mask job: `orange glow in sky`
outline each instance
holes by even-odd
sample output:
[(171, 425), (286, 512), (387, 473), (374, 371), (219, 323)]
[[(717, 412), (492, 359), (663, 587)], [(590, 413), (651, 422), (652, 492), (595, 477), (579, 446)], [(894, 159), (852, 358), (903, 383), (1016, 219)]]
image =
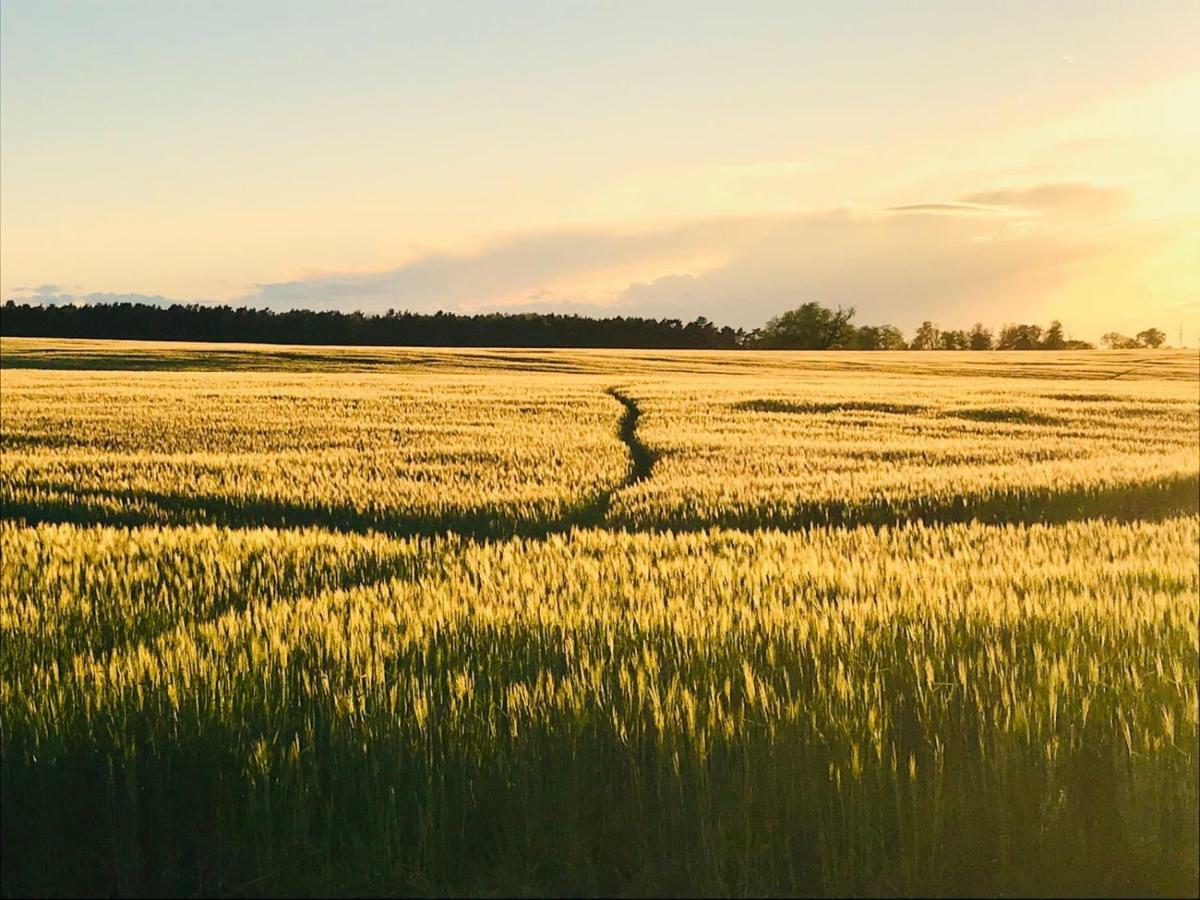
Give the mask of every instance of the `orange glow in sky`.
[(1200, 7), (1195, 2), (1104, 4), (885, 4), (821, 11), (784, 3), (701, 11), (693, 5), (542, 6), (359, 7), (343, 14), (324, 4), (52, 5), (13, 0), (0, 7), (0, 298), (65, 301), (119, 295), (306, 308), (449, 310), (528, 309), (673, 316), (752, 326), (804, 300), (857, 306), (859, 322), (891, 322), (908, 329), (927, 317), (949, 327), (1059, 318), (1079, 337), (1154, 326), (1200, 338)]

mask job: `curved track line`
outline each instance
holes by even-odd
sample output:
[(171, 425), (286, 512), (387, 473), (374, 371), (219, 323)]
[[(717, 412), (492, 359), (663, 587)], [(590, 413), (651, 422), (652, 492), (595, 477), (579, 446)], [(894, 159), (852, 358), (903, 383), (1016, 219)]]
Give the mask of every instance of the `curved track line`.
[(627, 481), (613, 491), (627, 487), (649, 478), (656, 456), (638, 437), (636, 430), (641, 411), (634, 399), (615, 388), (609, 388), (607, 392), (625, 407), (625, 412), (620, 425), (620, 438), (628, 446), (631, 459), (631, 472)]

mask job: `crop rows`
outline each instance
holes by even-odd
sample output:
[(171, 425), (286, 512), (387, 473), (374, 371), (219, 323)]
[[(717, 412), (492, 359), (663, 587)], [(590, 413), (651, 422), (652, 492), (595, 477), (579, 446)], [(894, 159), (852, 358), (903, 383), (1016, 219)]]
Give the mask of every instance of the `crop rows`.
[[(38, 356), (5, 341), (0, 418), (0, 890), (2, 894), (880, 894), (1195, 893), (1200, 887), (1198, 680), (1200, 425), (1193, 360), (1167, 354), (1154, 378), (1111, 354), (1049, 355), (1010, 364), (948, 355), (654, 354), (220, 349), (208, 360), (196, 349), (59, 343)], [(67, 370), (80, 359), (126, 370)], [(225, 353), (240, 371), (212, 371)]]
[[(179, 878), (165, 887), (189, 888), (216, 861), (169, 829), (181, 814), (253, 856), (239, 864), (287, 880), (281, 860), (302, 859), (304, 879), (368, 846), (377, 854), (357, 888), (403, 887), (408, 872), (468, 890), (517, 873), (527, 887), (565, 888), (572, 868), (595, 865), (596, 889), (663, 888), (656, 861), (671, 860), (690, 887), (734, 891), (975, 889), (1020, 884), (1033, 891), (1084, 877), (1117, 890), (1138, 873), (1087, 871), (1100, 858), (1143, 863), (1145, 845), (1162, 854), (1163, 888), (1196, 845), (1197, 521), (1188, 517), (1151, 525), (1083, 524), (998, 529), (980, 525), (674, 535), (591, 532), (481, 545), (457, 540), (199, 529), (135, 531), (54, 526), (3, 529), (3, 736), (6, 818), (23, 802), (71, 795), (103, 813), (71, 841), (115, 842), (123, 889), (143, 887), (146, 870)], [(1080, 868), (1055, 868), (1056, 854), (1071, 846)], [(31, 825), (21, 840), (57, 841)]]
[(864, 379), (839, 374), (786, 380), (742, 377), (641, 380), (621, 385), (619, 396), (639, 414), (634, 457), (620, 428), (623, 408), (598, 379), (505, 374), (419, 377), (250, 374), (48, 374), (17, 371), (6, 374), (0, 497), (9, 515), (28, 519), (133, 524), (210, 522), (234, 525), (306, 525), (426, 533), (531, 534), (596, 523), (635, 528), (755, 527), (954, 520), (1039, 521), (1118, 512), (1132, 517), (1196, 510), (1200, 420), (1192, 385), (1157, 382), (1105, 388), (1026, 379), (1017, 386), (991, 378), (874, 378), (867, 398)]
[(696, 379), (632, 388), (642, 411), (638, 433), (657, 458), (652, 478), (615, 495), (611, 520), (634, 527), (688, 528), (713, 524), (748, 527), (898, 522), (914, 518), (937, 520), (1042, 521), (1093, 515), (1151, 515), (1197, 508), (1200, 417), (1195, 384), (1118, 385), (1093, 382), (1065, 387), (1062, 382), (1024, 380), (1016, 385), (992, 378), (873, 378), (846, 375), (787, 381), (742, 378)]
[(131, 379), (126, 372), (62, 376), (10, 371), (5, 377), (3, 457), (0, 463), (0, 497), (10, 514), (39, 519), (141, 523), (321, 524), (360, 529), (375, 527), (419, 531), (535, 530), (576, 513), (622, 482), (628, 467), (627, 453), (614, 428), (622, 406), (595, 384), (573, 382), (565, 386), (534, 376), (489, 378), (437, 377), (417, 380), (257, 374), (147, 375)]

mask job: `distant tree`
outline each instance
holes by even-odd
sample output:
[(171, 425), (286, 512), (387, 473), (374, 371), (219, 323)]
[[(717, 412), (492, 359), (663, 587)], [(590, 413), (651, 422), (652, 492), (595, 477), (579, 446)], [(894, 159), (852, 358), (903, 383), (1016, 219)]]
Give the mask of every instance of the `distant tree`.
[[(559, 347), (756, 349), (763, 348), (898, 350), (906, 347), (902, 333), (892, 325), (853, 326), (854, 308), (831, 309), (809, 302), (772, 320), (766, 327), (750, 331), (718, 326), (701, 316), (686, 324), (677, 318), (612, 317), (600, 319), (552, 313), (421, 314), (390, 309), (385, 314), (303, 310), (276, 312), (266, 309), (195, 304), (161, 305), (125, 302), (29, 304), (9, 299), (0, 306), (0, 335), (30, 337), (275, 343), (321, 345)], [(979, 322), (967, 333), (953, 329), (944, 333), (928, 320), (916, 331), (911, 349), (988, 349), (1091, 348), (1089, 343), (1064, 339), (1061, 324), (1053, 321), (1045, 333), (1035, 325), (1005, 325), (998, 340)], [(1103, 337), (1106, 346), (1124, 348), (1163, 347), (1167, 335), (1151, 327), (1132, 338), (1111, 331)]]
[(735, 329), (730, 326), (724, 326), (720, 329), (720, 333), (723, 346), (742, 348), (746, 346), (749, 335), (744, 329), (740, 328)]
[(929, 350), (938, 349), (940, 332), (934, 324), (930, 321), (926, 321), (921, 324), (909, 345), (909, 349), (916, 350)]
[(918, 327), (909, 343), (909, 350), (925, 350), (936, 349), (940, 336), (940, 330), (930, 321), (926, 320)]
[(888, 325), (878, 326), (861, 326), (855, 329), (852, 339), (847, 349), (870, 350), (901, 350), (907, 347), (902, 334), (900, 330), (894, 326)]
[(969, 348), (969, 336), (965, 331), (959, 330), (947, 330), (940, 333), (939, 340), (939, 348), (945, 350), (965, 350)]
[(993, 346), (993, 335), (991, 330), (986, 328), (982, 323), (976, 323), (971, 330), (969, 337), (969, 346), (971, 350), (990, 350)]
[(1060, 350), (1065, 348), (1066, 340), (1062, 324), (1057, 320), (1053, 320), (1042, 339), (1041, 344), (1042, 349), (1051, 350)]
[(852, 335), (846, 349), (861, 350), (878, 350), (878, 340), (879, 336), (877, 327), (864, 325), (854, 328)]
[(1142, 346), (1153, 349), (1160, 348), (1166, 341), (1166, 334), (1162, 331), (1156, 328), (1150, 328), (1137, 334), (1136, 339), (1137, 343)]
[(2, 308), (0, 333), (14, 336), (149, 340), (407, 346), (586, 347), (639, 348), (736, 348), (744, 345), (745, 334), (728, 327), (719, 329), (703, 317), (684, 325), (680, 320), (621, 317), (594, 319), (576, 315), (523, 313), (462, 315), (450, 313), (421, 314), (391, 310), (383, 315), (303, 310), (278, 313), (265, 309), (175, 304), (165, 307), (127, 302), (78, 306), (17, 304), (9, 300)]
[(732, 333), (732, 329), (719, 330), (711, 321), (701, 315), (682, 328), (681, 336), (686, 346), (690, 347), (714, 349), (731, 345), (730, 337)]
[(1108, 349), (1137, 349), (1140, 345), (1138, 341), (1116, 332), (1108, 332), (1101, 337), (1102, 342)]
[(1005, 325), (1002, 329), (996, 347), (1000, 350), (1032, 350), (1041, 348), (1042, 329), (1036, 325), (1014, 324), (1016, 325)]
[(1063, 349), (1070, 350), (1088, 350), (1095, 349), (1094, 344), (1082, 340), (1072, 339), (1065, 342)]
[(784, 313), (770, 320), (760, 333), (759, 346), (768, 349), (804, 349), (815, 350), (834, 349), (849, 346), (853, 341), (855, 329), (849, 324), (855, 313), (854, 307), (843, 307), (833, 310), (814, 302), (808, 302), (797, 308)]
[(905, 350), (908, 346), (900, 329), (892, 325), (878, 326), (879, 330), (879, 349), (884, 350)]

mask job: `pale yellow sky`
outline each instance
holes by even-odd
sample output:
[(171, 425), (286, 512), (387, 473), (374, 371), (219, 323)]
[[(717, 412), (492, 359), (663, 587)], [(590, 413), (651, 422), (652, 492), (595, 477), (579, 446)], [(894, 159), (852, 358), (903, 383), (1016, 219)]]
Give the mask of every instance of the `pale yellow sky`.
[(519, 8), (503, 23), (485, 5), (438, 12), (362, 7), (334, 21), (322, 6), (290, 5), (239, 16), (234, 5), (184, 11), (147, 4), (54, 7), (13, 1), (0, 12), (0, 297), (72, 299), (105, 292), (289, 307), (434, 310), (541, 309), (695, 317), (750, 327), (804, 300), (856, 305), (860, 320), (911, 326), (928, 317), (949, 326), (1060, 318), (1080, 337), (1153, 326), (1200, 336), (1200, 84), (1200, 21), (1195, 4), (1061, 5), (1053, 11), (1020, 2), (1001, 11), (935, 3), (919, 12), (885, 4), (835, 14), (762, 3), (740, 12), (686, 14), (691, 7)]

